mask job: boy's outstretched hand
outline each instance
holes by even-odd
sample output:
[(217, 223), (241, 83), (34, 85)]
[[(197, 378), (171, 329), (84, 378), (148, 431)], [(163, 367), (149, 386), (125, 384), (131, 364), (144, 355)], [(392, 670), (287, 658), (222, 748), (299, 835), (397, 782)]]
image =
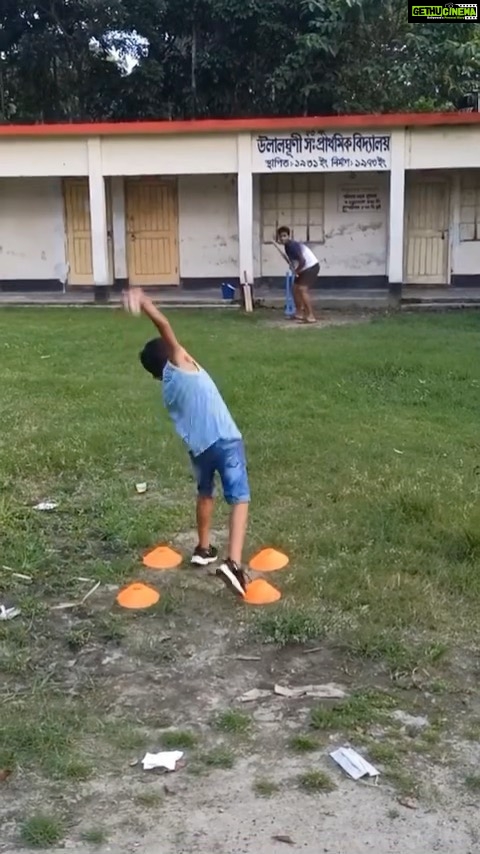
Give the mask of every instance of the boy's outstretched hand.
[(144, 306), (145, 296), (140, 288), (133, 288), (123, 292), (123, 304), (126, 311), (136, 316), (140, 315)]
[(123, 302), (125, 310), (130, 313), (138, 316), (143, 312), (152, 322), (158, 331), (161, 337), (167, 346), (170, 360), (174, 365), (188, 371), (198, 371), (198, 365), (179, 343), (171, 326), (168, 320), (162, 312), (157, 309), (149, 297), (139, 288), (133, 288), (123, 292)]
[(198, 370), (196, 364), (179, 343), (172, 328), (170, 323), (163, 313), (157, 309), (151, 299), (143, 292), (141, 288), (131, 288), (123, 292), (123, 304), (126, 311), (138, 317), (142, 313), (146, 315), (152, 322), (167, 346), (170, 360), (177, 366), (184, 366), (186, 370)]

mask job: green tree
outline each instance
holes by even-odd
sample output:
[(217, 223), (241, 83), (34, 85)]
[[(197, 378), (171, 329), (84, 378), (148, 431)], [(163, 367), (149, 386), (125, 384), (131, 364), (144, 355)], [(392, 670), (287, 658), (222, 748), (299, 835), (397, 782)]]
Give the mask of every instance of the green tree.
[[(125, 43), (128, 37), (111, 35), (121, 24), (122, 0), (45, 0), (41, 2), (34, 0), (2, 0), (0, 8), (0, 93), (0, 108), (3, 120), (42, 121), (72, 120), (85, 116), (93, 79), (97, 76), (99, 84), (110, 72), (104, 59), (112, 45), (120, 50), (129, 48)], [(91, 39), (97, 40), (98, 52), (91, 51)]]
[(407, 7), (403, 0), (321, 0), (302, 0), (301, 5), (305, 28), (297, 38), (291, 53), (274, 72), (279, 86), (287, 88), (295, 78), (295, 86), (303, 95), (307, 112), (314, 112), (319, 100), (329, 113), (371, 113), (452, 109), (460, 96), (477, 85), (480, 62), (480, 32), (476, 24), (409, 23)]
[[(79, 120), (297, 115), (453, 109), (459, 97), (477, 86), (480, 67), (480, 33), (477, 24), (409, 24), (405, 0), (171, 0), (3, 0), (0, 4), (0, 121), (72, 121)], [(121, 60), (133, 56), (139, 60), (131, 74), (125, 74)]]

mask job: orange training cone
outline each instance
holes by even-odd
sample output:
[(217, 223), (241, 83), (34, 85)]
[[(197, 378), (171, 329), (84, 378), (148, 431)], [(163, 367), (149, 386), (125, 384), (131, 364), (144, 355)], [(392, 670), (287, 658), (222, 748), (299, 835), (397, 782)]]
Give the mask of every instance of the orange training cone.
[(247, 604), (256, 605), (266, 605), (276, 603), (281, 597), (281, 593), (275, 588), (262, 579), (258, 579), (251, 582), (248, 586), (245, 593), (244, 600)]
[(289, 563), (289, 558), (284, 554), (272, 548), (265, 548), (256, 554), (250, 561), (249, 566), (251, 570), (261, 572), (270, 572), (279, 570), (285, 568)]
[(151, 587), (140, 582), (135, 582), (120, 591), (117, 597), (117, 602), (121, 607), (129, 609), (141, 609), (148, 608), (156, 604), (160, 598), (160, 593)]
[(164, 570), (176, 568), (182, 563), (182, 556), (168, 546), (164, 545), (161, 545), (144, 555), (143, 560), (144, 565), (151, 569), (158, 570)]

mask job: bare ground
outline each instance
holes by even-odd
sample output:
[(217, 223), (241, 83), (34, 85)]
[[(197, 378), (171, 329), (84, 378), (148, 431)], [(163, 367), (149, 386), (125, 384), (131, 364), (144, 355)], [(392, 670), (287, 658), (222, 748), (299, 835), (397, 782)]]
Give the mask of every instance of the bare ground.
[[(126, 632), (122, 641), (88, 642), (74, 655), (64, 641), (111, 610), (116, 589), (101, 587), (84, 610), (51, 613), (51, 634), (45, 664), (52, 682), (70, 696), (90, 692), (100, 715), (120, 724), (115, 741), (106, 736), (95, 744), (96, 768), (92, 779), (59, 786), (34, 777), (28, 767), (20, 768), (2, 787), (0, 852), (24, 851), (18, 844), (18, 821), (35, 811), (62, 812), (69, 830), (63, 847), (84, 854), (97, 850), (122, 854), (187, 854), (198, 849), (221, 854), (276, 854), (294, 846), (273, 837), (285, 836), (306, 854), (364, 854), (375, 849), (381, 853), (424, 854), (436, 851), (469, 854), (480, 851), (477, 796), (463, 787), (466, 763), (480, 760), (480, 746), (460, 739), (463, 723), (480, 711), (470, 689), (475, 683), (474, 663), (462, 662), (461, 691), (452, 691), (444, 710), (448, 719), (436, 761), (419, 753), (411, 762), (410, 773), (418, 788), (407, 799), (382, 775), (378, 786), (351, 782), (332, 764), (327, 752), (348, 740), (355, 746), (356, 732), (321, 734), (316, 752), (294, 755), (288, 745), (294, 734), (308, 731), (313, 701), (285, 699), (273, 696), (245, 705), (238, 699), (252, 688), (337, 682), (350, 691), (365, 687), (388, 688), (385, 672), (363, 661), (347, 661), (339, 651), (324, 645), (310, 655), (301, 648), (279, 648), (254, 642), (249, 632), (251, 613), (232, 601), (221, 586), (206, 573), (180, 569), (169, 573), (138, 573), (159, 586), (164, 594), (164, 607), (139, 616), (121, 612)], [(161, 735), (173, 729), (197, 734), (197, 747), (186, 750), (186, 766), (167, 777), (143, 771), (138, 763), (146, 749), (160, 749)], [(406, 686), (401, 707), (412, 714), (438, 715), (439, 699), (417, 684)], [(247, 733), (219, 732), (212, 724), (213, 715), (231, 707), (251, 716)], [(300, 775), (309, 769), (323, 769), (333, 782), (334, 791), (309, 793), (302, 788)], [(231, 751), (236, 763), (229, 769), (208, 767), (202, 757), (218, 750)], [(107, 841), (98, 848), (80, 840), (91, 827), (101, 827)], [(369, 736), (382, 742), (383, 729), (372, 725)], [(276, 575), (277, 584), (288, 587), (288, 573)], [(180, 537), (181, 547), (191, 546), (191, 535)]]
[(370, 322), (373, 317), (377, 317), (385, 312), (372, 311), (368, 312), (362, 311), (345, 311), (323, 310), (318, 314), (318, 320), (316, 324), (310, 324), (297, 322), (292, 319), (288, 319), (277, 311), (270, 313), (274, 316), (270, 317), (265, 313), (266, 326), (292, 330), (304, 329), (319, 329), (328, 328), (334, 326), (347, 326)]

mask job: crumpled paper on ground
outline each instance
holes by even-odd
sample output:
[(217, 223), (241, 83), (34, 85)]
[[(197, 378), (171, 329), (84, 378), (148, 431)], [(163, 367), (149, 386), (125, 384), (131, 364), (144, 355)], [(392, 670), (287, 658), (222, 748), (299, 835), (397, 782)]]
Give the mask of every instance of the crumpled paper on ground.
[(183, 752), (177, 751), (167, 751), (154, 754), (148, 752), (142, 760), (143, 770), (151, 770), (159, 768), (162, 768), (169, 772), (175, 772), (177, 763), (183, 758)]
[(347, 696), (346, 691), (339, 686), (333, 683), (318, 685), (309, 685), (294, 687), (293, 688), (277, 685), (273, 688), (275, 694), (286, 698), (297, 699), (304, 697), (320, 699), (342, 699)]
[(273, 694), (282, 697), (292, 699), (310, 698), (319, 699), (344, 699), (347, 695), (346, 690), (340, 686), (333, 683), (318, 685), (308, 685), (291, 688), (285, 686), (275, 685), (272, 693), (272, 689), (253, 689), (247, 692), (239, 698), (240, 702), (245, 703), (252, 702), (269, 697)]
[(330, 756), (353, 780), (358, 780), (366, 776), (371, 777), (378, 777), (380, 772), (362, 757), (358, 752), (351, 748), (343, 747), (329, 754)]
[(13, 619), (21, 614), (20, 609), (6, 603), (0, 603), (0, 621), (5, 621)]

